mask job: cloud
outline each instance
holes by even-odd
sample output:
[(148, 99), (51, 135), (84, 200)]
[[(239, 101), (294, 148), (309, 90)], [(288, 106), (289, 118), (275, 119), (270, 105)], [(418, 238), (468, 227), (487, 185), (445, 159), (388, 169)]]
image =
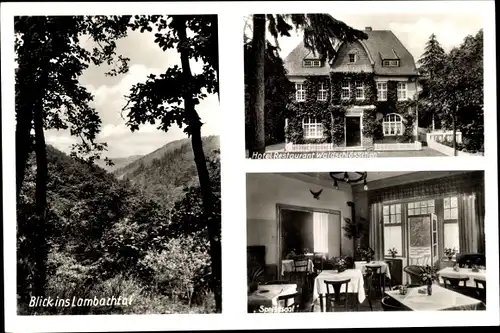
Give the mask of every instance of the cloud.
[[(110, 68), (91, 66), (79, 80), (94, 96), (93, 106), (98, 112), (102, 122), (101, 131), (98, 136), (98, 141), (108, 143), (108, 150), (103, 156), (116, 157), (121, 157), (139, 154), (147, 154), (171, 141), (188, 137), (177, 125), (173, 125), (166, 133), (157, 129), (158, 125), (145, 124), (140, 127), (139, 131), (132, 133), (125, 123), (126, 114), (121, 112), (126, 103), (125, 95), (129, 94), (130, 90), (134, 84), (146, 81), (148, 75), (164, 73), (168, 67), (176, 65), (181, 66), (180, 58), (176, 50), (162, 51), (154, 42), (153, 34), (142, 34), (138, 32), (131, 32), (127, 37), (117, 42), (117, 53), (130, 58), (129, 69), (128, 73), (114, 77), (107, 77), (103, 74)], [(220, 134), (219, 105), (217, 97), (210, 95), (197, 106), (197, 110), (204, 124), (202, 128), (202, 135)], [(64, 131), (47, 131), (46, 135), (48, 143), (65, 152), (69, 152), (71, 144), (76, 143), (77, 140)], [(199, 73), (203, 65), (194, 61), (190, 61), (192, 73)], [(86, 49), (90, 49), (94, 46), (85, 35), (79, 39)]]

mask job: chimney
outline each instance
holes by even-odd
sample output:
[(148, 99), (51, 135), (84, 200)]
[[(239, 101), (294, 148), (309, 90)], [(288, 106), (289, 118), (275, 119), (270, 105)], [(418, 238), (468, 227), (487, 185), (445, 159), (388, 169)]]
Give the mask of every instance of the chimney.
[(365, 27), (365, 30), (368, 31), (372, 31), (372, 27)]

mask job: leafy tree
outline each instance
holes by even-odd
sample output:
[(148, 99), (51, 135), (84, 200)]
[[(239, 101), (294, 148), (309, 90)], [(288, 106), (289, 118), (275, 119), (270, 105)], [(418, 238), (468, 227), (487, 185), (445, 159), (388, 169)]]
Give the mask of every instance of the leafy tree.
[(323, 58), (331, 60), (337, 52), (331, 42), (333, 38), (348, 42), (352, 42), (358, 39), (366, 39), (367, 35), (363, 32), (354, 29), (326, 14), (280, 14), (276, 15), (270, 14), (253, 14), (253, 30), (252, 43), (253, 61), (250, 67), (249, 81), (251, 82), (249, 92), (251, 100), (250, 105), (253, 105), (250, 115), (250, 127), (254, 129), (248, 153), (251, 157), (256, 153), (265, 153), (265, 84), (266, 24), (271, 35), (275, 40), (276, 44), (279, 48), (278, 37), (290, 36), (290, 31), (294, 28), (303, 31), (303, 38), (305, 47), (319, 54)]
[(481, 30), (474, 36), (467, 36), (461, 45), (451, 50), (447, 57), (445, 65), (441, 74), (436, 80), (437, 81), (433, 88), (433, 101), (440, 112), (445, 127), (453, 129), (453, 146), (456, 156), (456, 130), (462, 131), (466, 146), (470, 149), (476, 151), (483, 151), (484, 133), (484, 115), (483, 68), (483, 31)]
[[(294, 91), (294, 85), (287, 77), (283, 61), (279, 56), (277, 52), (277, 48), (268, 42), (266, 47), (265, 70), (265, 141), (266, 145), (272, 144), (283, 141), (285, 135), (284, 131), (286, 115), (284, 111), (290, 100), (290, 96)], [(245, 117), (246, 129), (245, 131), (247, 148), (253, 137), (252, 133), (253, 129), (250, 125), (250, 119), (249, 115), (251, 107), (251, 98), (249, 90), (250, 84), (250, 77), (252, 54), (251, 41), (245, 40), (244, 61), (245, 66), (244, 70), (245, 76)]]
[(426, 44), (424, 51), (417, 63), (419, 66), (419, 72), (421, 75), (420, 80), (420, 84), (423, 88), (423, 90), (420, 94), (421, 101), (419, 110), (421, 114), (429, 114), (431, 115), (433, 130), (435, 126), (435, 116), (437, 111), (431, 102), (433, 98), (432, 94), (433, 90), (432, 86), (435, 84), (435, 79), (439, 76), (441, 71), (443, 70), (446, 58), (446, 54), (437, 39), (435, 34), (431, 34), (427, 43)]
[[(32, 294), (39, 296), (44, 296), (46, 278), (45, 274), (48, 251), (46, 218), (47, 196), (47, 179), (48, 175), (44, 131), (48, 129), (69, 129), (71, 134), (78, 137), (81, 141), (73, 147), (75, 156), (86, 157), (91, 161), (95, 156), (94, 152), (105, 150), (105, 144), (95, 142), (96, 136), (100, 129), (100, 119), (95, 110), (88, 105), (94, 97), (78, 82), (78, 78), (90, 64), (99, 65), (105, 63), (112, 66), (118, 60), (119, 66), (112, 68), (107, 75), (116, 75), (127, 71), (127, 59), (115, 54), (116, 45), (114, 40), (125, 36), (129, 17), (107, 16), (17, 16), (14, 22), (16, 59), (18, 66), (16, 73), (16, 165), (17, 197), (19, 197), (25, 176), (27, 161), (32, 150), (36, 151), (36, 174), (35, 207), (30, 240), (34, 255), (33, 279)], [(89, 35), (98, 45), (90, 53), (79, 44), (79, 37)]]
[[(165, 73), (158, 76), (151, 74), (145, 83), (139, 83), (133, 86), (128, 97), (128, 102), (124, 109), (128, 111), (127, 115), (128, 119), (127, 123), (132, 131), (137, 130), (141, 124), (148, 123), (154, 124), (159, 121), (159, 130), (168, 131), (171, 125), (176, 124), (180, 127), (185, 126), (184, 130), (191, 138), (192, 148), (203, 199), (204, 216), (210, 237), (210, 250), (213, 278), (212, 286), (215, 294), (216, 310), (221, 312), (221, 265), (220, 226), (213, 218), (211, 210), (213, 206), (212, 190), (203, 147), (201, 133), (202, 122), (196, 110), (196, 105), (209, 94), (218, 93), (218, 24), (216, 15), (180, 15), (162, 16), (136, 16), (135, 21), (131, 24), (132, 28), (151, 31), (155, 26), (155, 43), (165, 51), (169, 49), (176, 49), (180, 57), (181, 67), (176, 65), (167, 69)], [(191, 73), (190, 59), (202, 61), (204, 65), (202, 73), (198, 74)]]

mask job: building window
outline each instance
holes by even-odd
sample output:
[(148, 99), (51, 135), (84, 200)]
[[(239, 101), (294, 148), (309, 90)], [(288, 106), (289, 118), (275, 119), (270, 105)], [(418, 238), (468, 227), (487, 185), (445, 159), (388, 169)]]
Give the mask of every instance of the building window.
[(321, 67), (321, 60), (314, 60), (308, 59), (303, 61), (303, 66), (306, 67)]
[(427, 201), (412, 202), (408, 203), (408, 215), (410, 216), (424, 214), (431, 214), (435, 213), (434, 202), (434, 200), (425, 200)]
[(444, 207), (444, 248), (454, 248), (458, 253), (459, 249), (459, 237), (458, 214), (458, 198), (454, 196), (455, 197), (445, 197), (443, 201)]
[(356, 99), (359, 100), (364, 100), (364, 87), (363, 82), (361, 82), (357, 81), (356, 83), (355, 81), (356, 93)]
[(379, 101), (386, 101), (387, 99), (387, 82), (378, 82), (377, 85), (377, 97)]
[(296, 100), (299, 101), (305, 101), (306, 92), (305, 89), (304, 85), (300, 83), (296, 83), (295, 85), (296, 91)]
[(324, 83), (320, 83), (319, 85), (318, 96), (318, 101), (326, 101), (327, 99), (327, 94), (328, 90), (326, 89), (326, 85)]
[(304, 138), (309, 139), (318, 139), (323, 137), (323, 125), (320, 123), (315, 119), (308, 118), (303, 120), (303, 128)]
[(399, 67), (400, 62), (398, 61), (400, 60), (383, 60), (383, 67)]
[(342, 81), (342, 89), (341, 98), (344, 100), (350, 99), (350, 82), (348, 81)]
[(351, 64), (356, 62), (356, 54), (348, 54), (349, 62), (350, 64), (351, 62)]
[(396, 248), (398, 252), (398, 254), (403, 255), (402, 246), (402, 223), (401, 204), (392, 204), (390, 205), (384, 205), (383, 208), (384, 237), (384, 251), (385, 255), (389, 255), (389, 249)]
[(384, 117), (383, 122), (383, 130), (384, 136), (393, 136), (402, 135), (403, 133), (403, 125), (402, 118), (400, 115), (396, 114), (389, 114)]
[(397, 87), (397, 96), (398, 100), (406, 100), (407, 98), (407, 86), (406, 82), (398, 82)]

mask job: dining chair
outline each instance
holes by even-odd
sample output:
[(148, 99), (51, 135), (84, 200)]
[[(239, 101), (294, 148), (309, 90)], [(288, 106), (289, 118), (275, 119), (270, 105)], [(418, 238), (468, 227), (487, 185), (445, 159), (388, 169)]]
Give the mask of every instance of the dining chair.
[[(476, 293), (479, 300), (486, 304), (486, 281), (473, 278), (476, 285)], [(482, 288), (479, 287), (482, 286)]]
[[(458, 278), (454, 277), (446, 276), (440, 276), (443, 281), (445, 289), (446, 288), (452, 290), (457, 291), (462, 288), (459, 287), (467, 288), (466, 284), (468, 280), (469, 282), (469, 277)], [(463, 286), (459, 286), (461, 282), (463, 282)]]
[(404, 272), (408, 274), (410, 278), (410, 284), (417, 285), (422, 285), (422, 282), (420, 276), (424, 271), (424, 267), (417, 265), (409, 265), (404, 267)]
[(324, 254), (322, 253), (315, 253), (314, 256), (313, 261), (313, 265), (315, 269), (318, 274), (322, 272), (323, 268), (324, 258)]
[(279, 305), (282, 301), (284, 304), (283, 308), (290, 310), (286, 312), (300, 312), (301, 296), (300, 292), (296, 292), (296, 293), (285, 295), (278, 296), (277, 301)]
[(309, 258), (301, 258), (299, 259), (294, 259), (293, 264), (293, 272), (290, 272), (290, 280), (300, 284), (301, 287), (306, 287), (308, 291), (311, 287), (310, 285), (311, 283), (309, 274), (313, 272), (309, 271)]
[(399, 303), (389, 296), (386, 296), (382, 298), (381, 303), (383, 311), (404, 311), (404, 309)]
[(366, 269), (367, 268), (371, 269), (373, 274), (372, 277), (372, 284), (374, 283), (376, 287), (375, 291), (378, 293), (379, 291), (381, 296), (382, 295), (384, 290), (385, 293), (385, 281), (384, 274), (381, 273), (382, 269), (382, 265), (366, 265)]
[[(348, 309), (348, 286), (351, 280), (350, 277), (349, 279), (337, 280), (325, 280), (324, 282), (326, 286), (326, 308), (327, 312), (336, 307), (334, 306), (342, 301), (346, 312)], [(345, 292), (341, 294), (341, 290), (343, 285), (345, 285)], [(340, 299), (342, 294), (344, 294), (344, 299)], [(332, 288), (332, 292), (330, 292), (330, 287)]]
[(384, 281), (389, 288), (392, 288), (393, 284), (393, 275), (394, 277), (393, 270), (393, 263), (390, 261), (385, 261), (386, 265), (387, 263), (387, 268), (390, 274), (390, 278), (386, 276), (388, 275), (386, 274), (384, 274), (383, 279), (384, 277)]
[(371, 311), (373, 311), (372, 301), (373, 291), (373, 280), (372, 282), (373, 276), (373, 271), (369, 268), (367, 268), (364, 277), (365, 281), (364, 285), (366, 286), (365, 289), (366, 296)]

